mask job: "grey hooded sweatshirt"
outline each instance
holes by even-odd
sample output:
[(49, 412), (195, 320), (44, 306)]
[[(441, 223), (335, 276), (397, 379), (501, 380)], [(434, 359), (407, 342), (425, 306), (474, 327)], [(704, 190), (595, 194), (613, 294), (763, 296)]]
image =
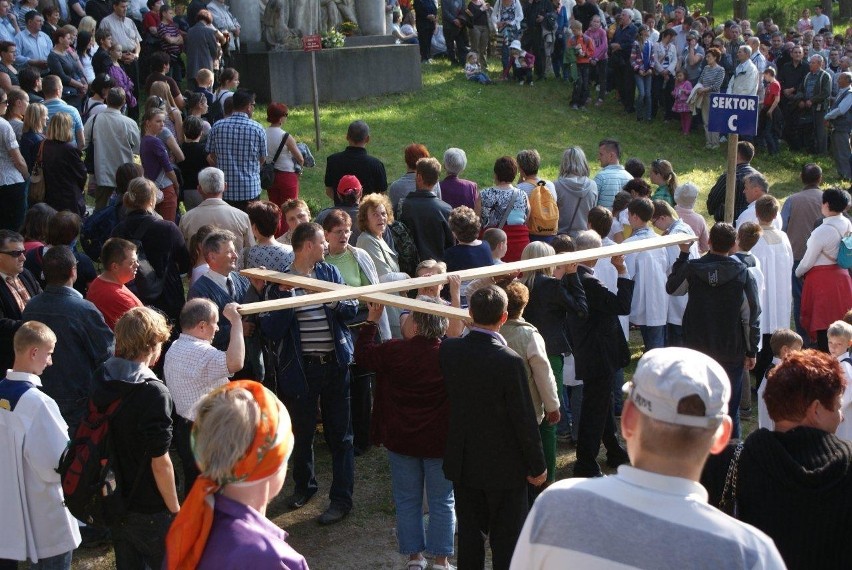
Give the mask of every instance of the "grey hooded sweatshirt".
[(588, 213), (597, 203), (598, 192), (596, 183), (588, 177), (571, 176), (558, 178), (554, 184), (556, 190), (559, 213), (558, 234), (567, 234), (574, 238), (581, 232), (588, 229), (587, 222)]

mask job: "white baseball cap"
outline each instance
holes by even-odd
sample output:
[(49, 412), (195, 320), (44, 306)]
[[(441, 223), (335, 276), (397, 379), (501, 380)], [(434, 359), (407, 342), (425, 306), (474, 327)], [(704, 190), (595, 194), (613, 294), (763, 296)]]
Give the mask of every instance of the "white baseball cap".
[[(720, 364), (705, 354), (688, 348), (671, 347), (651, 350), (645, 353), (639, 361), (631, 381), (624, 385), (624, 391), (639, 411), (652, 418), (669, 423), (693, 427), (716, 428), (727, 413), (731, 389), (729, 378)], [(680, 401), (689, 396), (698, 396), (705, 405), (705, 414), (701, 416), (679, 413), (678, 408)]]

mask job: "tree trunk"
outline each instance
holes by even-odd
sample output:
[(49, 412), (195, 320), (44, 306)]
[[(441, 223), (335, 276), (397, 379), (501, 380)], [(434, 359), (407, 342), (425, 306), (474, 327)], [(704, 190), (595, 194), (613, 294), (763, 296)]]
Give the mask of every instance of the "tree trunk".
[(655, 0), (642, 0), (640, 9), (643, 14), (655, 14), (656, 4)]
[(832, 0), (821, 0), (822, 9), (824, 14), (829, 17), (833, 30), (835, 25), (835, 21), (833, 13), (832, 14), (833, 8), (833, 4)]
[[(704, 10), (704, 14), (712, 15), (713, 14), (714, 0), (705, 0)], [(846, 1), (852, 2), (852, 0), (848, 0)]]
[(748, 0), (734, 0), (733, 6), (734, 14), (734, 19), (739, 20), (748, 19)]
[[(852, 0), (840, 0), (839, 5), (839, 19), (844, 22), (848, 19), (852, 17)], [(836, 22), (832, 21), (833, 27), (837, 28), (840, 22)]]

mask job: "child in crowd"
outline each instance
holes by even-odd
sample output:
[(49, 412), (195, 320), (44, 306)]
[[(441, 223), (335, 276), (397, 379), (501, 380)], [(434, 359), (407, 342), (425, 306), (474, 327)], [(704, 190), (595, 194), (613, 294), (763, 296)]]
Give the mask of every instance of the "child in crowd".
[(675, 211), (679, 217), (691, 227), (698, 238), (698, 248), (701, 255), (709, 251), (709, 231), (704, 217), (694, 211), (694, 206), (698, 196), (699, 190), (697, 186), (689, 182), (677, 186), (674, 193), (675, 207)]
[(589, 97), (590, 56), (595, 52), (594, 42), (588, 37), (584, 35), (581, 22), (577, 20), (573, 20), (570, 25), (572, 35), (567, 40), (567, 50), (574, 52), (576, 60), (577, 70), (577, 79), (574, 84), (571, 102), (571, 108), (576, 110), (584, 107)]
[[(616, 194), (613, 201), (612, 214), (613, 219), (611, 228), (608, 236), (604, 236), (616, 243), (621, 243), (629, 233), (629, 226), (625, 228), (627, 224), (626, 219), (626, 210), (629, 203), (632, 199), (632, 195), (628, 191), (622, 190)], [(626, 234), (624, 230), (628, 230)]]
[(464, 70), (467, 79), (471, 81), (475, 81), (481, 84), (491, 84), (492, 82), (486, 73), (482, 71), (482, 69), (479, 63), (479, 58), (476, 52), (471, 51), (467, 54), (466, 63)]
[(645, 176), (646, 168), (642, 160), (636, 157), (633, 157), (626, 160), (624, 167), (625, 171), (629, 174), (635, 179), (640, 180)]
[(535, 56), (531, 53), (526, 51), (521, 48), (521, 44), (519, 40), (513, 40), (510, 45), (510, 65), (513, 69), (514, 77), (521, 84), (526, 83), (533, 86), (532, 71), (535, 61)]
[(781, 85), (776, 79), (776, 70), (772, 67), (767, 67), (763, 74), (764, 84), (765, 82), (764, 97), (761, 108), (759, 120), (759, 135), (758, 140), (764, 142), (770, 155), (774, 155), (778, 153), (779, 149), (776, 129), (774, 123), (776, 110), (779, 104), (781, 92)]
[(0, 428), (3, 434), (2, 440), (4, 499), (4, 531), (0, 536), (0, 556), (13, 560), (30, 560), (30, 567), (71, 569), (72, 551), (81, 543), (78, 524), (65, 507), (60, 477), (56, 469), (69, 440), (68, 427), (55, 401), (42, 391), (39, 376), (50, 363), (57, 337), (47, 326), (35, 320), (22, 324), (13, 337), (14, 364), (0, 381)]
[(279, 227), (279, 232), (283, 232), (277, 238), (279, 242), (287, 245), (291, 245), (291, 239), (293, 231), (299, 224), (311, 221), (311, 213), (305, 201), (300, 199), (294, 199), (286, 202), (281, 206), (282, 218), (286, 225), (282, 224), (283, 227)]
[(674, 104), (672, 110), (679, 115), (682, 133), (684, 135), (688, 135), (690, 131), (692, 122), (692, 113), (687, 102), (693, 87), (683, 70), (677, 70), (675, 77), (675, 84), (672, 93), (674, 100)]
[(491, 249), (494, 264), (503, 263), (502, 259), (505, 255), (507, 251), (507, 235), (502, 229), (496, 228), (489, 228), (483, 233), (482, 240), (488, 243)]
[(221, 71), (219, 82), (219, 88), (214, 94), (213, 99), (213, 103), (219, 103), (224, 107), (226, 100), (231, 98), (239, 86), (240, 82), (240, 76), (238, 71), (233, 68), (226, 68)]
[[(772, 363), (769, 369), (770, 370), (779, 364), (792, 353), (801, 350), (803, 346), (803, 342), (802, 337), (792, 330), (788, 328), (783, 328), (775, 331), (771, 337), (770, 344), (773, 355)], [(768, 378), (769, 372), (767, 370), (767, 377), (763, 379), (757, 392), (758, 406), (758, 427), (770, 430), (774, 430), (775, 426), (774, 422), (770, 417), (763, 396), (766, 389), (767, 382), (772, 380)]]
[(849, 350), (852, 345), (852, 325), (840, 320), (831, 324), (827, 331), (829, 353), (839, 360), (846, 378), (847, 385), (844, 391), (841, 402), (842, 420), (836, 431), (836, 435), (842, 439), (852, 441), (852, 393), (852, 358), (849, 354)]
[(187, 104), (186, 102), (187, 118), (194, 116), (201, 120), (202, 128), (202, 133), (201, 138), (205, 141), (211, 127), (210, 123), (204, 119), (210, 109), (205, 94), (196, 92), (189, 94), (186, 98)]
[(203, 94), (207, 100), (208, 106), (212, 105), (214, 96), (212, 89), (214, 82), (214, 75), (212, 71), (202, 67), (196, 74), (195, 79), (196, 87), (194, 92)]
[[(190, 115), (183, 124), (185, 140), (181, 147), (185, 159), (179, 163), (181, 170), (183, 182), (182, 198), (187, 212), (198, 205), (204, 200), (198, 191), (198, 175), (200, 171), (209, 166), (207, 162), (207, 154), (204, 143), (200, 141), (203, 135), (203, 125), (207, 122), (196, 116)], [(193, 94), (190, 98), (190, 102), (196, 96), (203, 100), (200, 94)]]
[[(668, 308), (668, 295), (666, 291), (666, 278), (669, 268), (669, 258), (664, 247), (626, 255), (625, 262), (628, 271), (635, 283), (630, 314), (630, 322), (639, 326), (646, 352), (655, 348), (663, 348), (666, 344), (665, 334)], [(654, 206), (650, 199), (644, 197), (633, 199), (628, 206), (628, 221), (633, 233), (624, 243), (639, 241), (656, 237), (655, 233), (648, 224), (654, 215)]]
[[(747, 222), (740, 225), (737, 229), (736, 251), (732, 255), (740, 260), (748, 269), (755, 281), (759, 298), (764, 297), (763, 291), (765, 286), (765, 279), (758, 260), (751, 252), (752, 248), (757, 244), (763, 233), (761, 228), (757, 223)], [(749, 370), (743, 370), (743, 376), (740, 406), (741, 412), (751, 412), (751, 376)]]

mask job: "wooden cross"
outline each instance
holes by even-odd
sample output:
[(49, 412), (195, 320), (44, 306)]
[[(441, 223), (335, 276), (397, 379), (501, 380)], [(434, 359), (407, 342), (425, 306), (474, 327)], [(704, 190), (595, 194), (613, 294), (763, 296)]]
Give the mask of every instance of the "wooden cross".
[(254, 269), (241, 270), (241, 274), (248, 277), (318, 292), (293, 297), (243, 304), (240, 309), (240, 314), (245, 315), (326, 303), (347, 299), (357, 299), (455, 319), (470, 320), (467, 310), (390, 294), (429, 286), (446, 284), (449, 275), (457, 275), (464, 281), (496, 276), (600, 259), (693, 242), (697, 237), (683, 234), (676, 234), (597, 248), (477, 268), (358, 287), (353, 287), (270, 270)]

